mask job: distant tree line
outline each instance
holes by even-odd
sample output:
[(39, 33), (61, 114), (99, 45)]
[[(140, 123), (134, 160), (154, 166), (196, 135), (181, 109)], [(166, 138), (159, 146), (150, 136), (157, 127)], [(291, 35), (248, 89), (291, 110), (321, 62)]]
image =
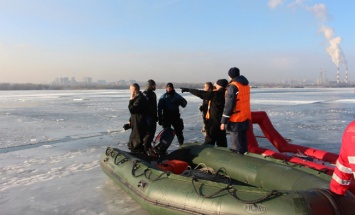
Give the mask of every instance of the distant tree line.
[[(103, 85), (101, 84), (91, 84), (69, 85), (60, 85), (44, 84), (22, 83), (0, 83), (0, 89), (1, 91), (10, 90), (87, 90), (94, 89), (92, 90), (107, 89), (129, 89), (129, 84), (124, 85), (110, 84)], [(181, 87), (193, 88), (202, 89), (204, 83), (173, 83), (175, 88), (175, 89), (179, 89)], [(157, 83), (157, 89), (165, 89), (166, 83)], [(145, 88), (146, 83), (144, 82), (139, 82), (138, 84), (140, 85), (142, 90)]]
[(13, 84), (9, 83), (0, 83), (0, 90), (50, 90), (52, 86), (44, 84), (40, 84), (22, 83), (17, 83)]

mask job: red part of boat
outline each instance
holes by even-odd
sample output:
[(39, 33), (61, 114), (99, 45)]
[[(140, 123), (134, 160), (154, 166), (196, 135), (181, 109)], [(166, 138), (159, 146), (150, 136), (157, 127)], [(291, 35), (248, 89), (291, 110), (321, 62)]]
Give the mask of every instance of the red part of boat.
[[(338, 154), (318, 149), (289, 143), (274, 127), (265, 111), (252, 111), (252, 118), (250, 128), (248, 131), (248, 148), (250, 152), (263, 155), (264, 156), (269, 156), (277, 159), (284, 160), (289, 162), (306, 166), (327, 173), (328, 175), (332, 175), (334, 171), (334, 165), (330, 164), (335, 164), (338, 157)], [(265, 148), (259, 146), (258, 142), (253, 130), (253, 124), (258, 124), (265, 137), (274, 146), (277, 151)], [(355, 194), (355, 180), (352, 180), (351, 185), (349, 191)], [(298, 155), (306, 155), (303, 157)]]

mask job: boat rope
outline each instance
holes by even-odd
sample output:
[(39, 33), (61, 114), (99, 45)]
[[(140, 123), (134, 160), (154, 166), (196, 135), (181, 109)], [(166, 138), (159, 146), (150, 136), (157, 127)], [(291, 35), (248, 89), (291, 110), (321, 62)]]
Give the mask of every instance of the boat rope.
[[(192, 167), (188, 167), (181, 175), (181, 176), (190, 177), (195, 177), (198, 179), (200, 179), (229, 184), (231, 180), (229, 176), (225, 174), (226, 170), (223, 168), (219, 169), (217, 172), (212, 168), (206, 166), (205, 164), (201, 163), (200, 163), (193, 169), (190, 168)], [(205, 167), (198, 169), (198, 167), (200, 167), (203, 166)]]
[[(169, 176), (171, 172), (167, 171), (164, 171), (159, 175), (155, 178), (153, 180), (151, 177), (152, 173), (151, 169), (147, 167), (146, 170), (145, 168), (141, 174), (136, 175), (136, 169), (137, 171), (140, 167), (139, 162), (138, 160), (133, 160), (132, 163), (132, 175), (135, 177), (139, 177), (144, 175), (146, 178), (152, 180), (153, 182), (158, 180), (164, 175), (165, 175)], [(149, 175), (148, 177), (148, 173), (150, 173)]]
[[(200, 163), (193, 169), (195, 170), (188, 170), (183, 173), (183, 175), (192, 177), (192, 184), (195, 191), (198, 195), (204, 198), (211, 198), (217, 195), (225, 190), (229, 190), (231, 187), (230, 182), (231, 184), (231, 179), (226, 173), (226, 169), (223, 167), (216, 171), (216, 172), (211, 168), (207, 167), (204, 163)], [(220, 189), (213, 193), (209, 195), (204, 195), (200, 192), (198, 192), (196, 187), (195, 182), (199, 182), (199, 179), (207, 180), (212, 181), (221, 182), (223, 181), (226, 185), (227, 183), (226, 187)], [(196, 168), (203, 166), (205, 166), (203, 168), (199, 169)]]
[[(118, 165), (123, 163), (129, 160), (127, 159), (129, 158), (124, 157), (125, 156), (124, 155), (120, 153), (121, 152), (110, 147), (108, 147), (106, 151), (106, 155), (111, 157), (114, 158), (114, 164)], [(121, 157), (123, 157), (121, 160), (117, 160)]]
[[(153, 181), (154, 182), (158, 180), (164, 175), (165, 175), (169, 176), (171, 172), (167, 171), (163, 171), (162, 173), (155, 178), (153, 180), (149, 175), (149, 177), (146, 175), (145, 174), (146, 178), (147, 178)], [(152, 172), (150, 170), (149, 168), (149, 172)]]
[(228, 191), (229, 194), (235, 198), (240, 202), (246, 204), (254, 204), (262, 202), (271, 198), (273, 198), (277, 197), (281, 195), (281, 192), (277, 191), (278, 190), (273, 190), (265, 196), (254, 200), (244, 200), (238, 197), (236, 193), (237, 191), (233, 186), (229, 184), (225, 187), (220, 189), (213, 193), (209, 195), (204, 195), (200, 192), (198, 192), (196, 187), (194, 181), (198, 181), (197, 177), (193, 177), (192, 179), (192, 183), (195, 191), (200, 197), (206, 198), (210, 198), (214, 197), (225, 190)]
[(133, 160), (132, 163), (132, 171), (131, 171), (133, 176), (135, 177), (139, 177), (145, 174), (145, 170), (143, 171), (144, 172), (138, 175), (136, 175), (136, 170), (138, 170), (140, 166), (139, 163), (139, 161), (137, 160)]
[(106, 155), (109, 156), (113, 150), (111, 147), (107, 147), (106, 151)]
[(280, 196), (282, 193), (276, 190), (273, 190), (265, 196), (258, 199), (252, 200), (243, 200), (238, 197), (236, 193), (237, 191), (238, 190), (232, 187), (230, 188), (232, 189), (228, 189), (229, 194), (235, 198), (239, 201), (246, 204), (253, 204), (262, 202), (266, 200)]
[[(277, 190), (273, 190), (265, 196), (254, 200), (244, 200), (238, 197), (236, 193), (237, 193), (237, 189), (234, 188), (231, 184), (231, 178), (226, 174), (226, 170), (224, 167), (220, 168), (217, 172), (213, 173), (215, 171), (211, 168), (206, 167), (201, 170), (200, 168), (200, 174), (196, 174), (196, 172), (191, 173), (191, 170), (188, 175), (192, 177), (192, 183), (195, 193), (197, 193), (200, 197), (207, 198), (212, 198), (224, 191), (226, 190), (229, 194), (235, 198), (240, 202), (247, 204), (253, 204), (262, 202), (268, 199), (276, 197), (282, 194), (278, 191)], [(213, 181), (218, 181), (218, 179), (224, 179), (227, 185), (224, 187), (211, 194), (207, 195), (205, 195), (201, 193), (202, 187), (203, 185), (200, 186), (199, 191), (198, 190), (195, 183), (200, 181), (200, 179), (208, 180)], [(195, 169), (200, 166), (207, 166), (203, 164), (199, 164)], [(209, 176), (209, 177), (206, 177), (206, 175)], [(211, 176), (212, 176), (214, 177), (212, 179)]]
[(123, 155), (119, 154), (115, 157), (114, 162), (116, 165), (122, 164), (127, 161), (128, 161), (128, 158), (124, 157), (122, 158), (124, 159), (118, 160), (118, 156), (119, 157)]
[(222, 188), (211, 194), (206, 196), (207, 195), (204, 195), (200, 192), (198, 192), (196, 187), (195, 185), (195, 181), (197, 182), (200, 180), (196, 177), (198, 176), (193, 176), (192, 179), (192, 184), (195, 191), (200, 197), (207, 198), (211, 198), (222, 192), (222, 191), (230, 189), (230, 185), (225, 186), (227, 187)]

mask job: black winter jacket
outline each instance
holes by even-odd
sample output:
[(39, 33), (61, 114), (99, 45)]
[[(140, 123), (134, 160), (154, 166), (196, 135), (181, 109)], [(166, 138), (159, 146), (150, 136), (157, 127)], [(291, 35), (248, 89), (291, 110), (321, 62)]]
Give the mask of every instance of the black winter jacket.
[(128, 145), (131, 150), (133, 149), (137, 149), (142, 146), (144, 137), (147, 133), (147, 123), (146, 116), (147, 98), (142, 94), (144, 93), (140, 92), (133, 98), (129, 102), (128, 108), (131, 114), (130, 120), (131, 126), (131, 132)]
[(194, 95), (202, 99), (209, 100), (211, 100), (210, 109), (210, 119), (215, 123), (219, 125), (221, 120), (225, 103), (225, 89), (222, 88), (217, 91), (206, 91), (194, 89), (189, 89), (189, 92)]
[(146, 109), (147, 113), (147, 116), (152, 117), (155, 122), (156, 122), (158, 118), (157, 115), (157, 100), (156, 95), (154, 91), (150, 89), (148, 89), (143, 92), (143, 93), (146, 97), (148, 101), (147, 100), (147, 105)]

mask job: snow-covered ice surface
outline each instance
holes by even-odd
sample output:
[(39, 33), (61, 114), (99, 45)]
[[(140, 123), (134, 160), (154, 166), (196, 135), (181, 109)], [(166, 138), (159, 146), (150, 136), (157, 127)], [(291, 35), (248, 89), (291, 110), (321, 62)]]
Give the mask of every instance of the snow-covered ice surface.
[[(1, 91), (0, 96), (0, 214), (9, 215), (14, 214), (95, 214), (146, 215), (147, 213), (101, 171), (99, 164), (100, 157), (108, 145), (127, 150), (126, 144), (130, 131), (124, 132), (122, 127), (129, 117), (128, 107), (129, 90), (87, 90), (85, 91)], [(251, 101), (252, 110), (259, 110), (266, 111), (276, 129), (286, 138), (292, 139), (292, 143), (304, 145), (338, 153), (342, 134), (345, 128), (355, 117), (355, 100), (354, 89), (349, 88), (329, 89), (311, 89), (307, 88), (287, 89), (266, 89), (252, 88)], [(201, 100), (188, 93), (181, 94), (188, 100), (188, 106), (180, 111), (185, 124), (184, 136), (187, 142), (200, 142), (204, 140), (201, 131), (201, 116), (198, 110)], [(258, 143), (264, 147), (272, 148), (271, 144), (261, 137)], [(260, 129), (254, 125), (255, 135), (262, 136)], [(175, 139), (170, 149), (177, 149), (177, 143)], [(157, 90), (157, 97), (161, 96), (164, 90)]]

